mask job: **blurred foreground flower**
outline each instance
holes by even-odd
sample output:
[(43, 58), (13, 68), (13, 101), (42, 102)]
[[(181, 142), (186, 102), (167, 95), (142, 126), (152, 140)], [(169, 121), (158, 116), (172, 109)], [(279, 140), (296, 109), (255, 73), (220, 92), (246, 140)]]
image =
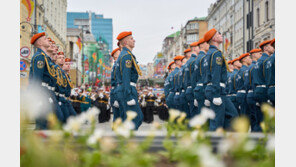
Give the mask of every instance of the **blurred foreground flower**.
[(232, 126), (232, 127), (235, 131), (240, 133), (244, 133), (248, 132), (249, 128), (249, 122), (248, 118), (244, 117), (240, 117), (238, 118), (237, 118), (233, 121)]
[(267, 142), (266, 149), (271, 152), (274, 151), (275, 151), (275, 136), (274, 135), (270, 137), (269, 138)]
[(178, 110), (172, 109), (171, 109), (169, 111), (169, 121), (172, 122), (182, 113)]
[(126, 115), (127, 113), (127, 120), (131, 121), (132, 120), (135, 118), (136, 118), (137, 114), (136, 112), (132, 111), (127, 111)]
[(100, 129), (95, 129), (94, 133), (88, 138), (87, 143), (87, 144), (91, 145), (96, 144), (98, 140), (102, 138), (104, 131)]
[(219, 159), (212, 153), (211, 148), (210, 146), (203, 144), (202, 145), (201, 144), (197, 150), (197, 154), (200, 158), (201, 162), (201, 166), (204, 167), (224, 167), (225, 165), (223, 161)]

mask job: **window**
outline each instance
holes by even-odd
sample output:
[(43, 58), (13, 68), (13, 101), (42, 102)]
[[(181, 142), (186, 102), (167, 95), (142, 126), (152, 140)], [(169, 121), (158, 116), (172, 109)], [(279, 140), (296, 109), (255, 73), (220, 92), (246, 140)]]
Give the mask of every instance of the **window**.
[(265, 6), (265, 20), (268, 21), (269, 21), (269, 5), (268, 1), (266, 1)]
[(257, 8), (257, 27), (261, 26), (260, 25), (260, 10), (261, 9)]

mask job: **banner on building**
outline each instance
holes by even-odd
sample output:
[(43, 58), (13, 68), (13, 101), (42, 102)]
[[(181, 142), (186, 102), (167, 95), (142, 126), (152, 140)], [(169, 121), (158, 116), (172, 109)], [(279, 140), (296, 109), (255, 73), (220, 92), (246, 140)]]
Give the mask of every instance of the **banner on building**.
[(78, 41), (77, 39), (76, 43), (79, 49), (79, 52), (81, 52), (82, 47), (82, 43), (80, 38), (78, 38)]
[(224, 45), (224, 49), (225, 53), (228, 53), (228, 48), (230, 44), (230, 40), (229, 42), (228, 38), (226, 38), (225, 41)]
[(31, 17), (33, 13), (35, 6), (35, 4), (33, 0), (22, 0), (22, 2), (21, 0), (22, 4), (24, 4), (28, 12), (28, 15), (26, 19), (29, 23), (31, 21)]

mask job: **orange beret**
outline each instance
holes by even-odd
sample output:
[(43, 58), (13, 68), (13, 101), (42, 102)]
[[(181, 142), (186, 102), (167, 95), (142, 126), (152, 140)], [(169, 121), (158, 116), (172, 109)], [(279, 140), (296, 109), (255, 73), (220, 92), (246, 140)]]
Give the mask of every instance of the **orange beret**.
[(204, 34), (204, 41), (206, 42), (210, 41), (217, 31), (214, 27), (213, 29), (210, 30)]
[(228, 64), (232, 64), (232, 60), (230, 60), (226, 63)]
[(185, 50), (184, 49), (184, 53), (190, 52), (192, 50), (189, 48)]
[(265, 40), (267, 41), (262, 41), (264, 42), (260, 43), (259, 47), (261, 48), (263, 46), (267, 44), (270, 44), (271, 40)]
[(177, 55), (179, 56), (176, 56), (173, 58), (175, 62), (177, 60), (182, 60), (184, 56), (180, 55)]
[(51, 43), (52, 41), (52, 40), (49, 36), (48, 39)]
[(167, 69), (170, 69), (171, 65), (174, 64), (174, 61), (173, 61), (168, 65)]
[(249, 53), (245, 53), (241, 55), (238, 59), (239, 60), (240, 60), (250, 55)]
[(181, 60), (181, 61), (185, 58), (187, 57), (185, 56), (183, 56)]
[(33, 45), (37, 39), (38, 39), (43, 36), (45, 36), (45, 32), (40, 33), (36, 34), (31, 38), (30, 44), (31, 43)]
[(254, 50), (253, 48), (250, 52), (250, 54), (260, 52), (263, 50), (256, 48)]
[(58, 55), (64, 55), (64, 53), (62, 52), (58, 52)]
[(121, 49), (117, 48), (113, 50), (111, 54), (112, 58), (113, 57), (114, 53), (118, 51), (119, 50)]
[(122, 32), (117, 36), (117, 40), (120, 40), (130, 35), (132, 35), (132, 32), (130, 31), (124, 31), (126, 32)]
[(71, 62), (71, 59), (70, 58), (66, 58), (65, 61), (66, 62)]
[(194, 42), (190, 44), (190, 47), (193, 47), (198, 46), (198, 42)]
[(273, 40), (272, 39), (270, 43), (272, 46), (275, 42), (275, 38)]
[(204, 38), (200, 38), (202, 39), (199, 39), (198, 44), (199, 45), (207, 41), (204, 40)]
[(232, 65), (235, 61), (239, 61), (239, 57), (237, 58), (236, 58), (232, 60)]

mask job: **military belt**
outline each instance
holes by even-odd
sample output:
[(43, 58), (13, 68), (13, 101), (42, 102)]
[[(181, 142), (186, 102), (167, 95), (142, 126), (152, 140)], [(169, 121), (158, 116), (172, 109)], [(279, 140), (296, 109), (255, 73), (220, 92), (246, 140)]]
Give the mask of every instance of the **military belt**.
[(248, 93), (253, 93), (253, 90), (249, 90)]
[(275, 85), (270, 85), (269, 88), (275, 87)]
[(113, 89), (114, 89), (114, 85), (113, 87), (110, 88)]
[(182, 92), (185, 92), (184, 88), (183, 90), (182, 88)]
[(175, 95), (179, 95), (179, 92), (176, 92)]
[(246, 93), (246, 90), (238, 90), (237, 93)]
[[(220, 86), (224, 88), (226, 87), (225, 83), (221, 83), (220, 81)], [(208, 85), (213, 85), (211, 82), (206, 85), (210, 86)]]
[(154, 100), (147, 100), (147, 102), (154, 102)]
[(188, 86), (187, 89), (192, 88), (192, 86)]
[(60, 97), (64, 97), (65, 99), (65, 94), (59, 94)]
[(203, 86), (203, 84), (201, 83), (197, 83), (196, 86)]
[(255, 87), (261, 87), (266, 88), (266, 85), (258, 85)]
[(228, 94), (230, 95), (226, 95), (229, 96), (236, 96), (236, 94)]

